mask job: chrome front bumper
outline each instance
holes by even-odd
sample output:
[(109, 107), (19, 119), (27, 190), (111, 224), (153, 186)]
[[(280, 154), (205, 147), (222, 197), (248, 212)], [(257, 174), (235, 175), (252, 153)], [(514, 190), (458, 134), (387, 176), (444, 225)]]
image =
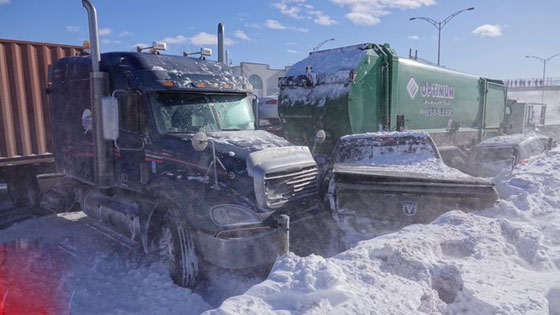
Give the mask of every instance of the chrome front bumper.
[(242, 269), (273, 264), (276, 260), (280, 251), (280, 234), (278, 229), (274, 228), (262, 228), (262, 231), (256, 231), (252, 236), (235, 237), (235, 231), (229, 231), (215, 235), (208, 234), (200, 231), (197, 234), (201, 253), (206, 261), (219, 267), (227, 269)]

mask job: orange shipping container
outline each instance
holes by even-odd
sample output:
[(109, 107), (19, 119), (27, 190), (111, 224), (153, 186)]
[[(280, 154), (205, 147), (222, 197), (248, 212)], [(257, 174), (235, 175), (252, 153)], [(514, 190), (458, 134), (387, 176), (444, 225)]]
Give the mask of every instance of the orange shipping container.
[(50, 134), (50, 121), (48, 101), (46, 93), (48, 74), (48, 66), (60, 58), (79, 55), (83, 53), (83, 47), (66, 45), (0, 39), (0, 167), (54, 161), (52, 140)]

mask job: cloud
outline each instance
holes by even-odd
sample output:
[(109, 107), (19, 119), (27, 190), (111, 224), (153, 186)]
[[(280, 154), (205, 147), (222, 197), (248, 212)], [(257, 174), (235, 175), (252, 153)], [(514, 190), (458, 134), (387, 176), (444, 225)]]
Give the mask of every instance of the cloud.
[[(217, 45), (217, 35), (215, 34), (209, 34), (204, 32), (200, 32), (190, 39), (191, 44), (196, 46), (211, 45)], [(225, 38), (224, 43), (224, 45), (231, 45), (235, 42), (227, 38)]]
[(286, 29), (286, 26), (282, 25), (281, 23), (276, 20), (271, 19), (267, 19), (264, 25), (268, 28), (278, 30), (282, 30)]
[[(369, 26), (379, 24), (380, 22), (378, 15), (382, 15), (381, 11), (376, 13), (377, 14), (373, 14), (358, 12), (351, 12), (344, 16), (354, 24), (359, 25)], [(383, 15), (387, 14), (389, 13), (384, 12)]]
[(98, 34), (99, 32), (99, 36), (106, 36), (112, 34), (113, 31), (109, 28), (101, 28), (100, 30), (99, 28)]
[(337, 21), (333, 19), (328, 15), (319, 10), (315, 10), (314, 6), (307, 3), (306, 0), (281, 0), (273, 4), (273, 7), (277, 8), (281, 13), (289, 17), (300, 20), (303, 19), (313, 20), (313, 22), (323, 26), (329, 26), (337, 23)]
[(418, 40), (421, 38), (417, 35), (412, 35), (407, 37), (409, 38), (407, 39), (414, 40)]
[[(66, 26), (66, 30), (70, 32), (79, 32), (81, 28), (80, 26)], [(1, 1), (3, 0), (0, 0)]]
[(416, 9), (425, 6), (430, 6), (435, 4), (437, 0), (330, 0), (334, 3), (343, 7), (348, 7), (351, 11), (344, 16), (354, 24), (368, 26), (379, 24), (381, 17), (389, 14), (392, 9), (401, 9), (399, 10)]
[(285, 45), (288, 46), (292, 46), (298, 44), (295, 42), (286, 42)]
[(287, 49), (286, 52), (293, 54), (298, 54), (298, 51), (291, 49)]
[(0, 0), (0, 5), (4, 5), (12, 3), (11, 2), (11, 0)]
[(133, 34), (133, 33), (128, 31), (124, 31), (120, 33), (119, 32), (119, 37), (125, 37), (132, 36)]
[(234, 36), (242, 40), (250, 41), (251, 40), (244, 32), (240, 30), (236, 30), (234, 33)]
[(499, 25), (494, 25), (486, 24), (478, 27), (472, 31), (472, 33), (481, 37), (498, 37), (502, 36), (502, 27)]
[(299, 14), (301, 10), (301, 8), (296, 2), (296, 5), (290, 6), (293, 2), (289, 0), (284, 0), (284, 1), (276, 3), (273, 4), (274, 7), (280, 10), (281, 13), (290, 17), (297, 19), (301, 19), (304, 17)]
[(292, 27), (291, 29), (296, 31), (299, 32), (308, 33), (309, 31), (310, 30), (306, 28), (302, 28)]
[(254, 23), (250, 23), (244, 24), (245, 27), (250, 28), (260, 29), (262, 27), (258, 24)]
[(319, 14), (314, 20), (314, 22), (320, 25), (327, 26), (334, 25), (332, 24), (337, 24), (338, 22), (327, 15), (322, 15), (322, 12), (320, 16)]
[(103, 39), (100, 41), (104, 44), (112, 44), (119, 45), (123, 43), (119, 40), (115, 40)]
[(191, 39), (182, 35), (178, 35), (174, 37), (165, 37), (162, 41), (168, 44), (181, 44), (190, 43), (190, 41)]
[[(172, 37), (165, 37), (162, 41), (166, 43), (171, 45), (190, 44), (196, 46), (213, 45), (217, 45), (217, 35), (204, 32), (201, 32), (192, 37), (187, 37), (183, 35), (179, 35)], [(236, 43), (230, 39), (226, 38), (224, 42), (225, 45), (232, 45)]]

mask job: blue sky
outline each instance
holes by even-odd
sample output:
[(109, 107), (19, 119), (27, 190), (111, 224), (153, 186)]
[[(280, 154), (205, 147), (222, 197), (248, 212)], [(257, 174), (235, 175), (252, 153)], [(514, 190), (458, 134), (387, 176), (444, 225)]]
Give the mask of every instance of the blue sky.
[[(560, 0), (354, 0), (254, 0), (223, 1), (217, 0), (193, 1), (95, 0), (103, 36), (101, 45), (102, 51), (130, 50), (138, 43), (150, 43), (155, 40), (163, 40), (169, 43), (169, 54), (180, 54), (183, 50), (196, 51), (202, 46), (212, 48), (216, 56), (215, 34), (218, 21), (225, 23), (229, 52), (234, 64), (244, 61), (267, 63), (274, 68), (282, 68), (303, 59), (314, 47), (325, 39), (336, 38), (322, 47), (330, 48), (366, 42), (390, 43), (401, 56), (407, 56), (409, 48), (418, 50), (419, 57), (433, 61), (437, 60), (437, 29), (423, 21), (408, 21), (411, 16), (422, 16), (443, 20), (451, 13), (474, 5), (475, 10), (465, 12), (456, 17), (442, 30), (442, 64), (448, 67), (495, 78), (542, 77), (542, 63), (524, 56), (531, 55), (546, 57), (560, 52)], [(40, 41), (79, 45), (88, 37), (86, 13), (79, 0), (38, 1), (34, 0), (0, 0), (0, 38)], [(548, 63), (547, 76), (560, 77), (560, 56)]]

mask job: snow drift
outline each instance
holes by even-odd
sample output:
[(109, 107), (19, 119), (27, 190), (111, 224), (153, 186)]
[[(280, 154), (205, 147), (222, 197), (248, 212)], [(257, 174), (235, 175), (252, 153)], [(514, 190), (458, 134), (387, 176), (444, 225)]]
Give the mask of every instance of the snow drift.
[[(313, 255), (304, 258), (290, 254), (279, 259), (265, 281), (216, 274), (206, 290), (195, 292), (174, 286), (160, 263), (135, 256), (127, 249), (115, 244), (87, 228), (87, 220), (81, 212), (31, 219), (0, 231), (0, 243), (22, 242), (49, 249), (50, 255), (65, 255), (68, 267), (60, 273), (61, 283), (67, 290), (62, 306), (80, 314), (198, 314), (202, 312), (209, 314), (500, 314), (560, 314), (560, 174), (560, 149), (553, 149), (542, 159), (508, 174), (502, 174), (495, 180), (502, 199), (497, 206), (469, 214), (457, 210), (444, 214), (431, 224), (409, 226), (398, 232), (362, 241), (358, 235), (345, 235), (351, 242), (348, 250), (330, 258)], [(31, 270), (52, 269), (49, 263), (56, 260), (34, 255)]]
[(267, 280), (250, 288), (245, 294), (227, 299), (219, 309), (207, 312), (214, 314), (261, 314), (272, 313), (295, 314), (406, 314), (426, 313), (435, 314), (560, 314), (560, 204), (560, 151), (556, 149), (548, 153), (546, 158), (496, 179), (503, 200), (495, 207), (470, 215), (457, 210), (444, 214), (431, 224), (410, 226), (396, 233), (358, 242), (355, 247), (328, 259), (317, 256), (301, 257), (290, 255), (283, 257), (277, 262)]

